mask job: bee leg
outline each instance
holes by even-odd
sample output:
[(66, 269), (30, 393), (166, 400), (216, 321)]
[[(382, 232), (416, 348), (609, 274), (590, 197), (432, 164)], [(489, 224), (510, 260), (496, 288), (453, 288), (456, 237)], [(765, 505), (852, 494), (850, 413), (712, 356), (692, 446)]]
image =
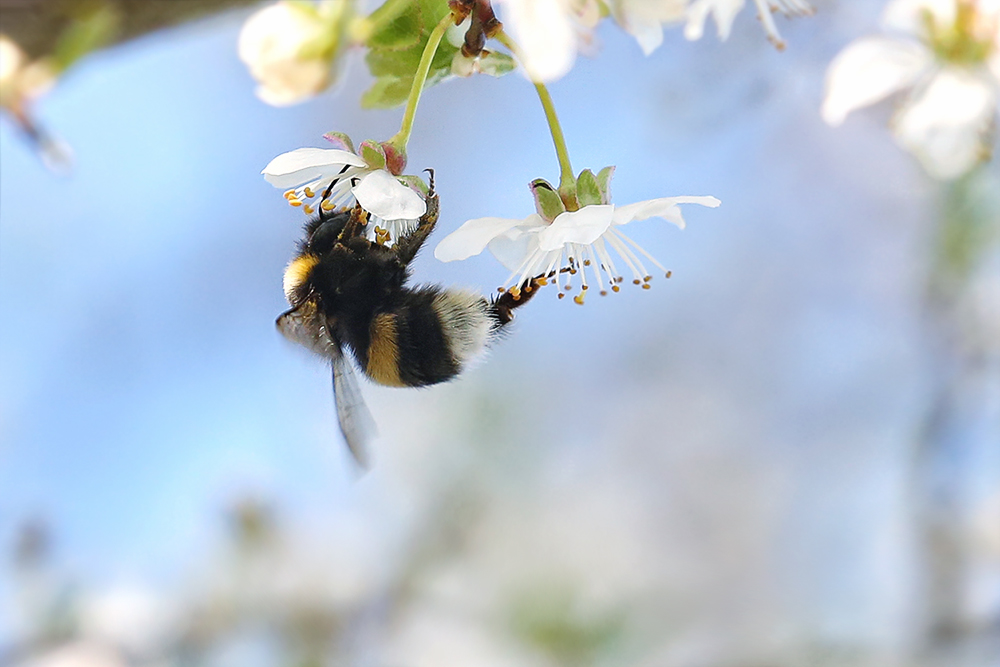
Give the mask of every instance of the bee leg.
[(350, 218), (345, 224), (338, 239), (339, 242), (346, 245), (351, 240), (358, 237), (363, 237), (365, 228), (370, 218), (370, 214), (362, 208), (360, 204), (356, 204), (351, 211)]
[(433, 230), (439, 217), (439, 199), (433, 188), (433, 176), (431, 180), (432, 186), (425, 201), (427, 206), (426, 212), (421, 218), (416, 228), (407, 234), (401, 236), (393, 247), (399, 260), (404, 266), (412, 261)]
[(514, 317), (513, 310), (527, 303), (541, 287), (547, 283), (543, 275), (527, 280), (519, 287), (513, 288), (504, 292), (492, 300), (491, 305), (494, 314), (501, 326), (510, 322)]

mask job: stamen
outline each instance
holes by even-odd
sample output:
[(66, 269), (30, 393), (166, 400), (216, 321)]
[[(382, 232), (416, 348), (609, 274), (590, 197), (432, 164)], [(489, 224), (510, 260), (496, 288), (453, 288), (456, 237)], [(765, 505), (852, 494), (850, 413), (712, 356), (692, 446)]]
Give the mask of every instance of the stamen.
[[(612, 230), (647, 258), (658, 268), (664, 273), (668, 270), (656, 260), (653, 256), (627, 236), (616, 230)], [(643, 273), (647, 273), (644, 270)]]
[(665, 275), (666, 278), (668, 279), (672, 277), (672, 271), (670, 271), (668, 270)]
[(316, 193), (308, 186), (303, 187), (303, 191), (306, 197), (310, 199), (314, 197)]
[(303, 205), (302, 201), (298, 199), (289, 199), (289, 204), (294, 207), (299, 207)]
[(283, 195), (285, 198), (289, 200), (295, 197), (295, 191), (296, 190), (292, 189), (284, 192)]
[(304, 204), (303, 209), (304, 213), (308, 215), (312, 215), (315, 211), (315, 209), (311, 206), (308, 204)]
[(574, 302), (578, 304), (579, 305), (584, 305), (584, 293), (582, 292), (573, 298)]

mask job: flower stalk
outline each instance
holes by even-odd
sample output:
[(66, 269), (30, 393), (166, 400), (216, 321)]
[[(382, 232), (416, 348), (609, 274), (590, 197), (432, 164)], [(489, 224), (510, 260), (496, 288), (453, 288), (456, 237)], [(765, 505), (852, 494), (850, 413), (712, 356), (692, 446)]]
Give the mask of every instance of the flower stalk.
[(434, 56), (447, 29), (454, 19), (454, 14), (450, 12), (444, 16), (431, 33), (420, 60), (407, 101), (399, 132), (387, 142), (397, 150), (405, 154), (406, 148), (411, 134), (416, 111), (431, 65)]
[[(579, 209), (576, 191), (576, 179), (572, 168), (566, 143), (551, 96), (544, 84), (531, 78), (544, 111), (553, 141), (560, 167), (559, 194), (568, 211), (574, 211)], [(525, 61), (517, 45), (504, 30), (500, 30), (494, 37), (510, 51), (524, 67)]]

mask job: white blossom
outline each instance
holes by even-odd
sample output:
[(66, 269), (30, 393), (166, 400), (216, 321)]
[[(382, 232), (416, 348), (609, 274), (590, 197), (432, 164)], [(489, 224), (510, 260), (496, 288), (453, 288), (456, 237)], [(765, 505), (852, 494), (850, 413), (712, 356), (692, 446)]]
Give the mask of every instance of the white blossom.
[(572, 290), (573, 276), (579, 275), (581, 293), (573, 299), (581, 305), (591, 282), (599, 286), (602, 296), (609, 290), (617, 292), (624, 279), (612, 255), (617, 255), (631, 274), (633, 283), (647, 289), (652, 277), (645, 267), (643, 258), (668, 276), (669, 272), (650, 254), (624, 234), (620, 228), (631, 221), (660, 217), (683, 229), (685, 223), (678, 205), (691, 203), (716, 208), (721, 202), (713, 196), (682, 196), (661, 198), (620, 206), (609, 203), (605, 191), (599, 203), (593, 203), (572, 211), (562, 211), (548, 221), (541, 210), (523, 219), (489, 217), (470, 220), (442, 240), (435, 250), (435, 257), (443, 262), (461, 260), (480, 253), (487, 248), (512, 273), (502, 288), (517, 290), (532, 278), (539, 278), (542, 285), (550, 280), (565, 281), (564, 290)]
[(314, 214), (318, 208), (330, 212), (355, 200), (372, 216), (368, 231), (382, 237), (395, 239), (426, 212), (426, 204), (422, 197), (382, 166), (372, 166), (352, 151), (340, 149), (325, 149), (306, 147), (276, 156), (262, 171), (266, 181), (275, 187), (286, 191), (285, 197), (293, 207), (302, 207), (306, 214)]
[(315, 7), (299, 3), (281, 2), (267, 6), (250, 16), (243, 25), (238, 42), (239, 57), (248, 67), (252, 76), (259, 84), (256, 90), (258, 97), (269, 104), (283, 106), (298, 103), (321, 92), (331, 84), (334, 78), (334, 62), (340, 45), (342, 28), (348, 4), (342, 0), (332, 0)]
[[(745, 5), (745, 0), (691, 0), (686, 11), (687, 21), (684, 35), (690, 40), (700, 39), (704, 32), (704, 25), (708, 16), (712, 15), (716, 23), (718, 36), (722, 40), (727, 40), (735, 18)], [(777, 11), (789, 17), (811, 15), (815, 10), (804, 0), (754, 0), (758, 16), (769, 40), (779, 49), (783, 49), (785, 45), (773, 20), (772, 12)]]
[(961, 176), (980, 161), (988, 151), (985, 140), (995, 120), (1000, 89), (1000, 3), (996, 0), (893, 0), (886, 9), (882, 23), (889, 35), (864, 37), (848, 45), (829, 66), (822, 115), (829, 124), (837, 126), (854, 110), (877, 102), (897, 92), (908, 91), (892, 123), (893, 132), (898, 143), (917, 156), (929, 173), (940, 180)]
[(502, 13), (504, 24), (520, 47), (523, 66), (528, 77), (534, 81), (547, 82), (561, 78), (572, 68), (578, 50), (585, 47), (592, 38), (592, 31), (601, 18), (600, 5), (597, 0), (502, 0)]
[(648, 56), (663, 43), (663, 24), (681, 22), (685, 17), (687, 0), (616, 0), (610, 4), (611, 12), (616, 21), (622, 28), (636, 39), (644, 54)]
[(56, 74), (49, 62), (43, 59), (31, 61), (16, 43), (5, 35), (0, 34), (0, 107), (18, 112), (22, 111), (25, 104), (47, 92), (55, 82)]

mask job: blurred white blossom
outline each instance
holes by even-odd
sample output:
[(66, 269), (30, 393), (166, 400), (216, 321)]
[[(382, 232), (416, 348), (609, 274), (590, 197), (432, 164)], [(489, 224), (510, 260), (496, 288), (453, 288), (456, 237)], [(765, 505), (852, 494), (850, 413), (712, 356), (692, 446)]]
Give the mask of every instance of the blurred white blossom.
[(54, 649), (32, 658), (24, 662), (18, 663), (16, 667), (126, 667), (125, 661), (113, 650), (101, 644), (89, 642), (78, 642)]
[(260, 99), (275, 106), (284, 106), (301, 102), (323, 91), (335, 80), (336, 59), (342, 46), (350, 4), (345, 0), (328, 0), (316, 6), (306, 3), (282, 1), (268, 6), (251, 15), (244, 24), (239, 36), (238, 49), (239, 56), (259, 85), (255, 91)]
[[(684, 35), (690, 40), (700, 39), (704, 32), (704, 24), (710, 13), (716, 22), (718, 35), (721, 40), (726, 40), (730, 33), (734, 19), (745, 5), (745, 0), (691, 0), (688, 5), (686, 14), (687, 22)], [(772, 12), (777, 11), (789, 17), (811, 15), (815, 10), (804, 0), (754, 0), (759, 19), (769, 40), (779, 49), (783, 49), (785, 45), (773, 20)]]
[(24, 104), (48, 91), (56, 81), (56, 73), (47, 61), (43, 60), (30, 61), (27, 56), (16, 43), (5, 35), (0, 34), (0, 107), (18, 112), (22, 110)]
[(917, 156), (929, 173), (938, 179), (953, 179), (965, 173), (989, 154), (988, 135), (995, 122), (1000, 76), (1000, 3), (996, 0), (893, 0), (883, 14), (883, 26), (890, 35), (864, 37), (847, 46), (832, 62), (827, 74), (827, 88), (822, 110), (823, 118), (831, 125), (840, 125), (851, 111), (877, 102), (896, 92), (909, 91), (891, 124), (898, 143)]
[(575, 61), (577, 51), (591, 42), (593, 29), (601, 19), (601, 6), (597, 0), (502, 0), (502, 13), (504, 24), (520, 47), (524, 67), (529, 78), (536, 81), (546, 82), (556, 80), (568, 73)]

